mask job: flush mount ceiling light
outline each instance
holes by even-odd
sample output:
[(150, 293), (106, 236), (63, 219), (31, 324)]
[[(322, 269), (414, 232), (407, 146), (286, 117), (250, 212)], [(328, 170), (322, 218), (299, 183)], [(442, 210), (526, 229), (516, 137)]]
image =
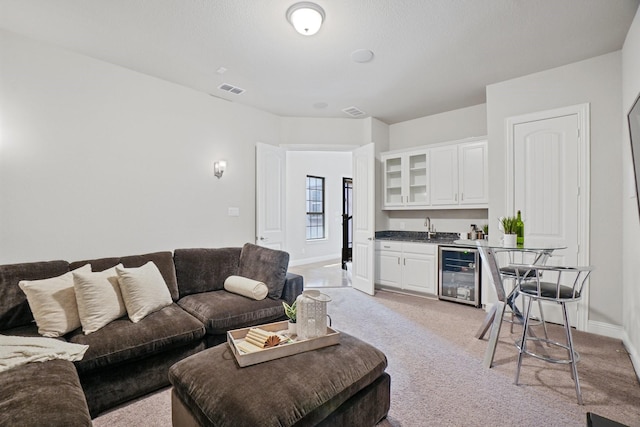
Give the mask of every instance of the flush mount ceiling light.
[(298, 2), (289, 7), (286, 14), (288, 20), (296, 30), (298, 33), (305, 35), (312, 35), (318, 32), (325, 17), (325, 11), (318, 5), (311, 2)]

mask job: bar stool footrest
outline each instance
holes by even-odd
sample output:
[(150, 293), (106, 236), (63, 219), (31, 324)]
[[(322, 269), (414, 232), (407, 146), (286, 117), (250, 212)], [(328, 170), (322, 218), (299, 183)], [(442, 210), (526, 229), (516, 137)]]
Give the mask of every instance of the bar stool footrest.
[[(515, 346), (524, 353), (526, 354), (547, 362), (559, 364), (571, 364), (573, 360), (569, 359), (558, 359), (543, 355), (535, 353), (528, 349), (522, 349), (522, 340), (515, 340)], [(550, 346), (560, 347), (564, 349), (569, 353), (569, 346), (565, 344), (554, 341), (549, 339), (534, 337), (527, 337), (526, 340), (529, 341), (534, 341), (543, 342)], [(576, 363), (580, 361), (580, 354), (574, 350), (573, 352), (574, 356), (574, 360)]]

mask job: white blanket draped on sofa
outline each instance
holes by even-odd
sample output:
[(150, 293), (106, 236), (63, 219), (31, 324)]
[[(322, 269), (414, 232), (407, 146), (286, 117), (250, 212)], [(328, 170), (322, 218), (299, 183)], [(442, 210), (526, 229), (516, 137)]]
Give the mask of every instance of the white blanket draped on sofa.
[(65, 342), (54, 338), (36, 337), (27, 337), (0, 335), (0, 372), (31, 362), (42, 362), (55, 359), (62, 359), (72, 361), (81, 360), (89, 346)]

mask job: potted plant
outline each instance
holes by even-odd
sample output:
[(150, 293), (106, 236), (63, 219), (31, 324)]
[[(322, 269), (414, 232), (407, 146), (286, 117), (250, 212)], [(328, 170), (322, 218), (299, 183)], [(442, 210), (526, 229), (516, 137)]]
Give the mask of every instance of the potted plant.
[(282, 303), (284, 308), (285, 314), (289, 318), (288, 326), (288, 330), (290, 335), (296, 335), (297, 333), (296, 327), (297, 313), (297, 301), (295, 301), (290, 305), (283, 301)]
[(501, 217), (500, 220), (504, 233), (504, 238), (503, 243), (504, 247), (516, 247), (517, 229), (517, 217), (506, 217)]
[(482, 227), (482, 229), (485, 241), (487, 238), (488, 240), (488, 232), (489, 226), (488, 224), (484, 224)]

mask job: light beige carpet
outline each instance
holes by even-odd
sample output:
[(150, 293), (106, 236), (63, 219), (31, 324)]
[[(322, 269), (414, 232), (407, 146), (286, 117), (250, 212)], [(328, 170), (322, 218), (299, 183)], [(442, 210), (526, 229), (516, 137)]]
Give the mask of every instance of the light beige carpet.
[[(513, 384), (517, 352), (513, 343), (521, 331), (517, 325), (512, 336), (507, 323), (503, 326), (493, 368), (485, 369), (481, 364), (487, 341), (475, 339), (474, 335), (485, 315), (483, 310), (459, 304), (379, 291), (373, 298), (350, 288), (324, 289), (332, 298), (328, 309), (336, 329), (358, 337), (376, 346), (387, 355), (392, 382), (390, 414), (380, 426), (582, 426), (586, 426), (586, 413), (590, 411), (634, 427), (640, 427), (640, 386), (629, 358), (620, 341), (586, 333), (574, 332), (575, 345), (582, 357), (578, 367), (585, 406), (578, 405), (568, 366), (548, 364), (533, 358), (525, 358), (519, 386)], [(93, 421), (96, 427), (139, 426), (171, 426), (170, 391), (166, 389), (103, 414)], [(552, 324), (550, 334), (558, 339), (563, 336), (561, 327)]]

